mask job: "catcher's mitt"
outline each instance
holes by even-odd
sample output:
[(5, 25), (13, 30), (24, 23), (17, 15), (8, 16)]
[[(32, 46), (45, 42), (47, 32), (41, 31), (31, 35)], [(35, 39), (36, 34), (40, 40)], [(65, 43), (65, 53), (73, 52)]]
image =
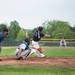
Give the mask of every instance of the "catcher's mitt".
[(42, 48), (38, 48), (37, 50), (41, 53), (42, 53)]

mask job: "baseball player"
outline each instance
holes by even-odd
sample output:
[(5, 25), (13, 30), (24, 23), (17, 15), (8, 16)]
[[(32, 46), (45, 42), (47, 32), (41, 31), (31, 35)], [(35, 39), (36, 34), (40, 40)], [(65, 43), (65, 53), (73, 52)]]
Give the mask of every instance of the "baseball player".
[(42, 28), (41, 26), (37, 28), (33, 35), (32, 45), (31, 52), (30, 54), (34, 53), (39, 57), (45, 57), (45, 56), (42, 51), (42, 49), (39, 44), (40, 39), (45, 35), (42, 33), (43, 27)]
[(31, 51), (29, 48), (30, 43), (30, 39), (28, 38), (27, 38), (23, 41), (24, 42), (20, 44), (16, 49), (16, 59), (19, 60), (20, 58), (24, 59), (28, 59), (27, 58), (29, 55)]
[(65, 39), (61, 39), (60, 42), (60, 46), (62, 47), (66, 47), (67, 45)]
[[(8, 29), (5, 28), (1, 33), (0, 31), (0, 54), (1, 52), (1, 44), (5, 37), (6, 38), (8, 34)], [(0, 60), (1, 60), (1, 59), (0, 58)]]

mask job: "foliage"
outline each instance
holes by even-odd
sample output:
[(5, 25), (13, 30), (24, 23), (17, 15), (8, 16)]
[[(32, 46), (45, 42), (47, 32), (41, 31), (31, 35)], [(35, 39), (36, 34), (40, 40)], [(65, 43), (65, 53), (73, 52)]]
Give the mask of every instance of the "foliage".
[(11, 21), (10, 24), (9, 31), (9, 35), (8, 36), (10, 37), (7, 37), (11, 40), (15, 40), (18, 34), (18, 33), (20, 30), (21, 29), (18, 22), (16, 21)]
[(25, 39), (26, 33), (23, 29), (21, 29), (18, 34), (16, 40), (19, 41), (23, 41)]
[[(48, 20), (46, 21), (42, 24), (44, 29), (43, 30), (44, 35), (45, 33), (45, 37), (50, 38), (59, 39), (63, 38), (68, 39), (75, 39), (75, 26), (73, 27), (67, 22), (56, 20), (50, 21)], [(35, 32), (36, 28), (32, 29), (34, 30), (26, 29), (28, 30), (21, 28), (20, 29), (19, 23), (15, 20), (10, 22), (10, 26), (8, 27), (9, 31), (8, 38), (5, 40), (18, 40), (16, 39), (21, 40), (22, 40), (22, 39), (24, 35), (22, 31), (25, 31), (28, 32), (30, 38), (32, 38), (33, 33)], [(7, 28), (7, 25), (2, 23), (1, 25), (0, 23), (0, 31), (3, 31), (4, 28)], [(21, 39), (19, 38), (21, 35)], [(22, 32), (22, 34), (20, 33)], [(21, 29), (21, 32), (20, 31)]]
[(73, 31), (72, 30), (75, 30), (73, 29), (71, 30), (71, 26), (70, 26), (68, 22), (60, 21), (52, 20), (54, 21), (46, 21), (41, 25), (43, 25), (45, 34), (47, 34), (51, 36), (53, 38), (65, 38), (69, 39), (70, 38), (74, 38), (75, 36)]
[(0, 31), (3, 31), (3, 29), (7, 28), (7, 25), (5, 24), (0, 24)]

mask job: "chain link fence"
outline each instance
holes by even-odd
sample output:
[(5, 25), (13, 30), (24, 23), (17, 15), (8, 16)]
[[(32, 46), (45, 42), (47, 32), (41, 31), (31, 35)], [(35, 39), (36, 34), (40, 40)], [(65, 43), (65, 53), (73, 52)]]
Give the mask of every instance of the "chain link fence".
[[(60, 46), (60, 41), (41, 41), (39, 42), (41, 46)], [(16, 46), (20, 44), (21, 43), (23, 42), (21, 41), (3, 41), (2, 45), (5, 46)], [(67, 46), (71, 47), (75, 47), (75, 41), (66, 41)]]

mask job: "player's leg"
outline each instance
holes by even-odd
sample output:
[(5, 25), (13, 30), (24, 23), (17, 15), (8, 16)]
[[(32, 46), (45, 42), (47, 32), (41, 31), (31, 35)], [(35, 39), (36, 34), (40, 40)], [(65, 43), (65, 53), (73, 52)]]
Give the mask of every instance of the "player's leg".
[(36, 52), (35, 49), (31, 48), (31, 51), (29, 55), (31, 55)]
[(16, 59), (19, 60), (20, 60), (21, 56), (21, 53), (18, 47), (16, 50)]
[(45, 57), (45, 55), (39, 51), (37, 49), (36, 51), (36, 55), (39, 57)]
[(45, 57), (45, 55), (43, 53), (41, 48), (40, 47), (39, 42), (32, 41), (32, 45), (31, 54), (34, 53), (39, 57)]
[(21, 57), (24, 59), (27, 59), (31, 51), (30, 49), (26, 50), (21, 53)]
[(45, 57), (45, 55), (43, 53), (42, 49), (39, 44), (39, 43), (36, 45), (34, 45), (35, 50), (35, 54), (39, 57)]
[(46, 56), (42, 53), (41, 53), (36, 49), (32, 49), (30, 50), (35, 52), (33, 53), (38, 57), (44, 57)]
[(31, 56), (34, 52), (35, 54), (35, 49), (33, 49), (37, 47), (36, 46), (38, 43), (34, 41), (32, 41), (31, 44), (31, 50), (30, 54)]

